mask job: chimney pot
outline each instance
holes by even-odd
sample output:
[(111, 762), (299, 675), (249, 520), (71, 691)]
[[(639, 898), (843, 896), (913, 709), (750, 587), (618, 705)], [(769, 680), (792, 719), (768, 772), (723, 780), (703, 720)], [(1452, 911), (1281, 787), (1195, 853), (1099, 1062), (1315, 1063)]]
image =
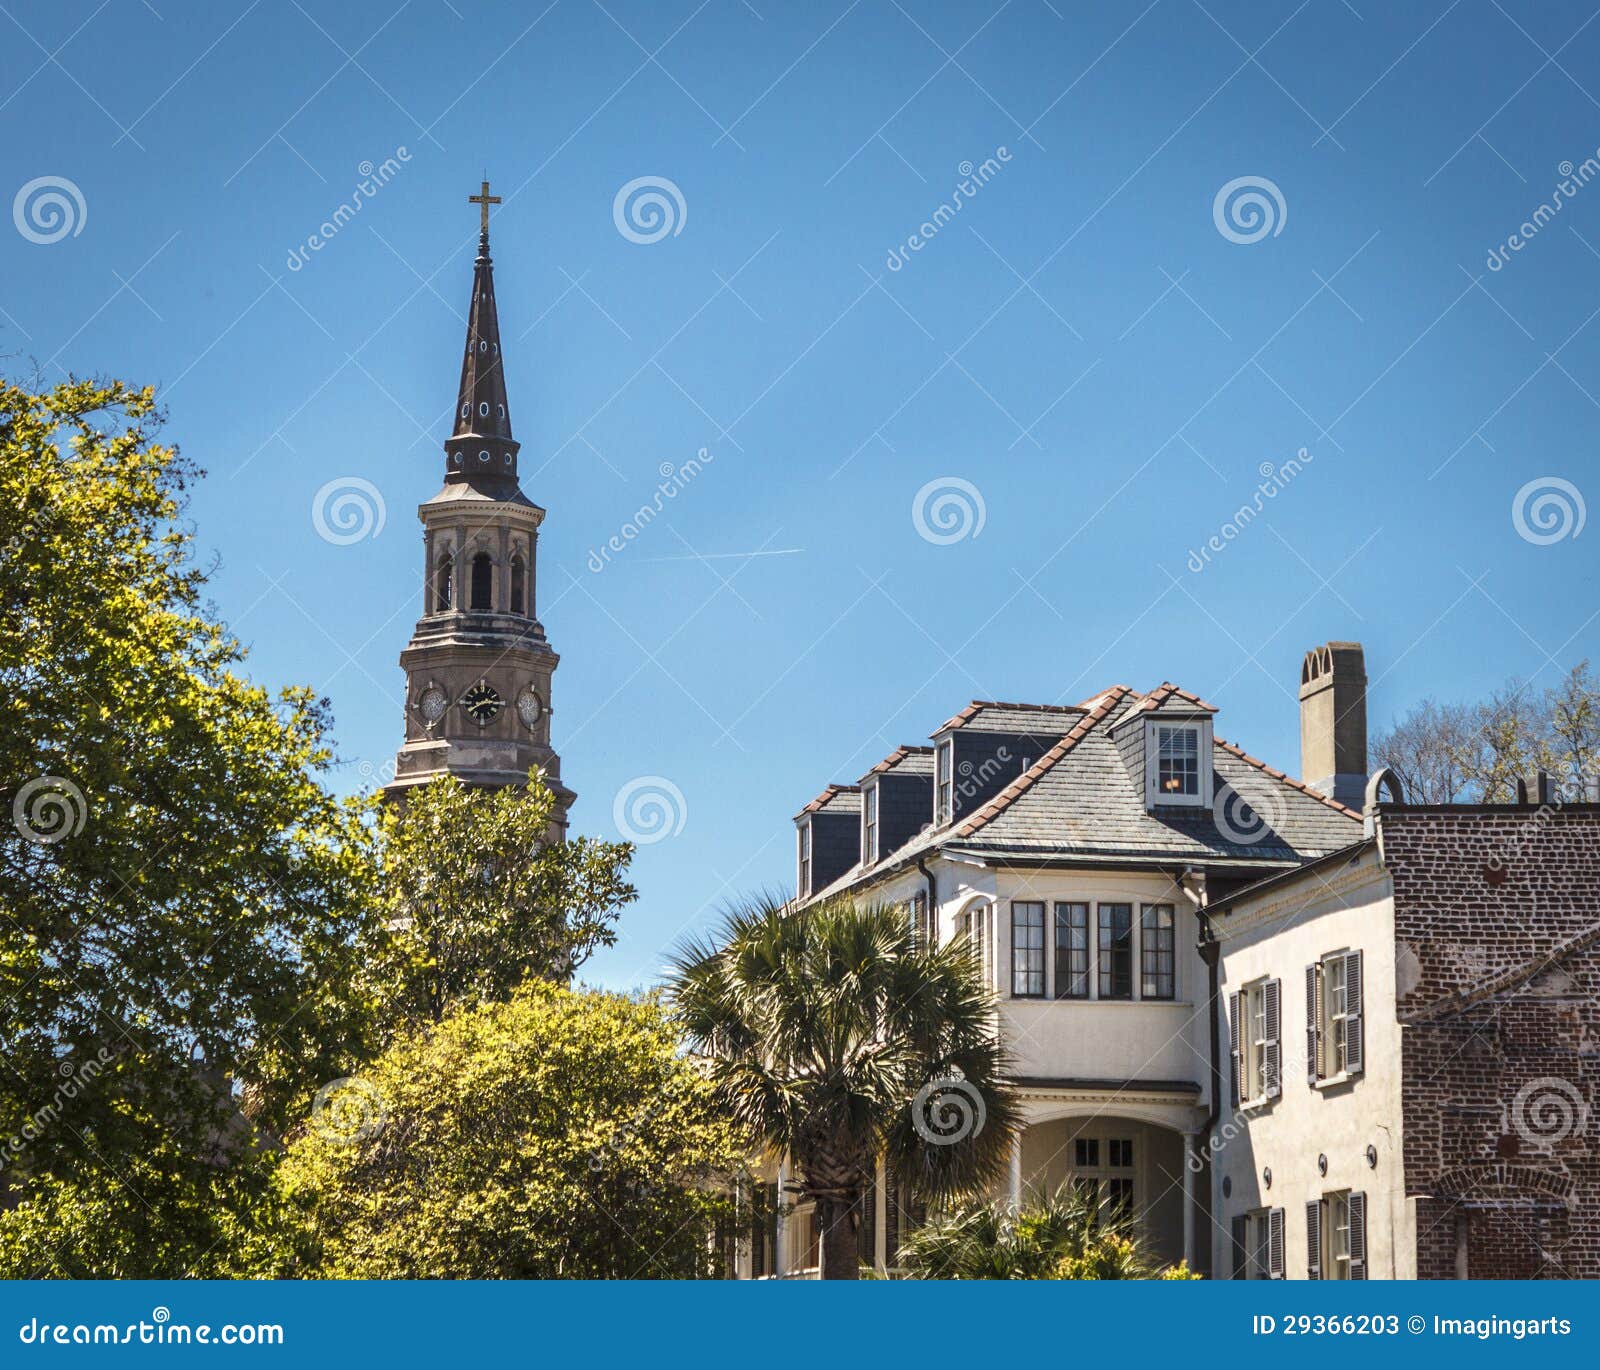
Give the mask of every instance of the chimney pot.
[(1302, 776), (1305, 783), (1354, 809), (1363, 807), (1367, 780), (1366, 677), (1363, 646), (1357, 642), (1331, 641), (1307, 652), (1303, 660), (1299, 696), (1300, 703)]

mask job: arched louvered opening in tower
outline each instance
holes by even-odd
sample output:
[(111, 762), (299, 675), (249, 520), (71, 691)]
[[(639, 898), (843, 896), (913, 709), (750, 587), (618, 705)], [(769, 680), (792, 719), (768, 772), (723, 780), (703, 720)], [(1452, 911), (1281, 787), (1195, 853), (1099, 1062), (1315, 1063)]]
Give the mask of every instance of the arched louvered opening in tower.
[(433, 589), (433, 602), (432, 611), (436, 613), (448, 612), (453, 606), (454, 588), (454, 566), (453, 559), (447, 555), (440, 560), (435, 570)]
[(524, 563), (520, 555), (513, 556), (510, 567), (510, 603), (509, 608), (511, 613), (521, 615), (526, 613), (525, 602), (525, 588), (526, 576)]
[(486, 612), (492, 609), (493, 560), (488, 553), (479, 553), (473, 558), (471, 568), (470, 607), (473, 612)]

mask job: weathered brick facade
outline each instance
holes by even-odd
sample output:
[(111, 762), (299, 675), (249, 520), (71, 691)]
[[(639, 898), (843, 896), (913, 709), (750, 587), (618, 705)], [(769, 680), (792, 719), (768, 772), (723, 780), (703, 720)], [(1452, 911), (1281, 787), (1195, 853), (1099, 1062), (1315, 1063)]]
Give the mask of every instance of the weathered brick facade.
[(1417, 1273), (1420, 1278), (1600, 1278), (1600, 1138), (1595, 1108), (1600, 1078), (1600, 805), (1402, 806), (1385, 804), (1379, 814), (1383, 855), (1394, 889), (1397, 1009), (1402, 1035), (1405, 1192), (1416, 1200)]

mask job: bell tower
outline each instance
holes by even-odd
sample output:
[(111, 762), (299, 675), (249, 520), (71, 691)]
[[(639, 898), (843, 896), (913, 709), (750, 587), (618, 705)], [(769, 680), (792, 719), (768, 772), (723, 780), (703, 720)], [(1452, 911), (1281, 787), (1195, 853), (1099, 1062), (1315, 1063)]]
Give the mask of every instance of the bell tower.
[(405, 740), (398, 753), (391, 799), (443, 773), (453, 774), (465, 783), (484, 786), (525, 785), (530, 769), (540, 767), (558, 802), (556, 837), (565, 833), (568, 810), (576, 796), (561, 783), (559, 758), (550, 745), (551, 681), (558, 659), (536, 614), (538, 532), (546, 513), (522, 493), (508, 408), (489, 245), (489, 205), (501, 203), (484, 180), (480, 194), (468, 198), (481, 208), (481, 228), (453, 430), (445, 442), (444, 487), (419, 507), (424, 551), (422, 615), (399, 661), (406, 676)]

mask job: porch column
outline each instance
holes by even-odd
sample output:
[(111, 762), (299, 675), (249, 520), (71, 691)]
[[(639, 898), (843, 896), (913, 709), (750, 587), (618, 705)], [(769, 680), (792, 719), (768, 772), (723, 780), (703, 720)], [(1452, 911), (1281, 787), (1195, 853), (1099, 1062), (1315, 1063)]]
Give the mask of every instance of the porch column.
[(1019, 1128), (1013, 1135), (1011, 1143), (1009, 1187), (1009, 1201), (1013, 1210), (1020, 1209), (1022, 1196), (1022, 1129)]
[(1195, 1209), (1197, 1185), (1196, 1166), (1198, 1155), (1195, 1146), (1197, 1132), (1189, 1131), (1183, 1134), (1184, 1171), (1183, 1179), (1183, 1259), (1192, 1271), (1195, 1265)]
[(785, 1207), (788, 1172), (787, 1157), (779, 1161), (777, 1176), (777, 1195), (773, 1260), (774, 1274), (780, 1279), (788, 1273), (786, 1250), (787, 1224)]

